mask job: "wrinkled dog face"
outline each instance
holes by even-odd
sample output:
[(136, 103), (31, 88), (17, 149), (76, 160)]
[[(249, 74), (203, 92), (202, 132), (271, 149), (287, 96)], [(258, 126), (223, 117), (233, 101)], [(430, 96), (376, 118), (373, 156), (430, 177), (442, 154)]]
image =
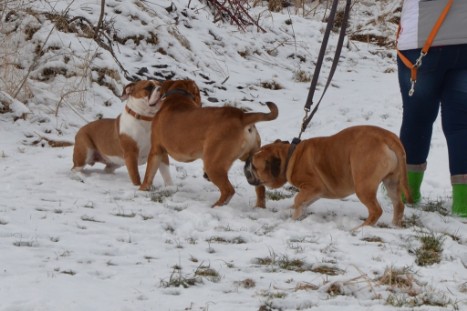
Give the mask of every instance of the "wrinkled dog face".
[(282, 186), (287, 182), (283, 165), (283, 155), (284, 148), (288, 149), (288, 145), (281, 143), (274, 143), (262, 147), (262, 148), (246, 161), (244, 168), (244, 172), (248, 182), (252, 185), (258, 186), (259, 185), (264, 185), (271, 188), (277, 188)]
[(154, 115), (158, 111), (161, 96), (160, 91), (161, 83), (155, 80), (140, 80), (142, 81), (134, 82), (129, 84), (124, 88), (123, 93), (121, 97), (122, 100), (131, 99), (131, 104), (138, 107), (142, 113), (143, 111), (150, 115)]
[(252, 161), (252, 157), (249, 157), (245, 162), (244, 169), (244, 173), (249, 184), (255, 186), (261, 185), (261, 182), (257, 176), (256, 169), (257, 168), (253, 166)]

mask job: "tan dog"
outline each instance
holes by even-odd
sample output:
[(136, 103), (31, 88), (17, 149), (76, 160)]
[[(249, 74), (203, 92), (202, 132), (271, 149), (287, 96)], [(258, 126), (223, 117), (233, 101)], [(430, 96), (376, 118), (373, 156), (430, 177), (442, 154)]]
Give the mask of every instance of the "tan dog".
[[(134, 185), (141, 185), (138, 167), (146, 162), (150, 147), (151, 124), (154, 116), (160, 107), (160, 82), (149, 80), (129, 83), (123, 90), (122, 99), (127, 100), (125, 110), (115, 119), (102, 119), (91, 122), (80, 129), (76, 135), (73, 157), (73, 171), (82, 171), (85, 165), (93, 165), (97, 162), (105, 163), (105, 172), (113, 172), (116, 168), (126, 165), (131, 180)], [(172, 181), (168, 167), (168, 157), (164, 157), (161, 167), (161, 174), (166, 185), (171, 185)]]
[[(178, 82), (162, 83), (161, 93), (165, 99), (160, 110), (154, 120), (152, 128), (152, 143), (146, 171), (141, 190), (148, 190), (152, 185), (153, 179), (163, 158), (167, 153), (176, 160), (182, 162), (189, 162), (202, 158), (206, 175), (219, 189), (221, 193), (220, 197), (212, 206), (218, 206), (227, 204), (235, 192), (228, 178), (228, 171), (235, 160), (240, 159), (244, 161), (260, 147), (260, 137), (255, 126), (256, 122), (273, 120), (278, 116), (278, 110), (276, 105), (270, 102), (266, 103), (271, 113), (247, 113), (238, 108), (230, 107), (207, 107), (199, 108), (191, 96), (192, 92)], [(256, 188), (257, 194), (257, 206), (264, 207), (264, 186), (260, 186)]]
[(393, 220), (394, 225), (400, 226), (403, 218), (404, 205), (400, 198), (402, 190), (409, 203), (411, 200), (407, 184), (406, 161), (404, 148), (397, 136), (390, 132), (381, 128), (373, 126), (356, 126), (345, 129), (333, 136), (308, 139), (298, 143), (290, 156), (289, 150), (291, 145), (287, 142), (277, 142), (264, 146), (245, 163), (245, 172), (248, 182), (253, 185), (262, 184), (272, 188), (282, 187), (287, 181), (299, 189), (299, 193), (295, 197), (293, 206), (294, 210), (293, 219), (299, 219), (302, 215), (302, 208), (314, 202), (320, 198), (343, 198), (354, 193), (367, 208), (369, 215), (362, 225), (374, 225), (383, 213), (376, 197), (379, 184), (383, 183), (394, 207)]

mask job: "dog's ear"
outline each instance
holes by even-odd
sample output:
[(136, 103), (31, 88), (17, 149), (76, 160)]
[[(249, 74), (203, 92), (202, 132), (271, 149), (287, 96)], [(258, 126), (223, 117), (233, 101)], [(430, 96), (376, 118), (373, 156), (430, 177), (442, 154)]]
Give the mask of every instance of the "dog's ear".
[(270, 162), (270, 170), (273, 177), (279, 177), (281, 166), (281, 159), (277, 157), (272, 157), (271, 161)]
[(288, 141), (284, 141), (280, 139), (277, 139), (273, 142), (275, 143), (290, 144), (290, 142)]
[(135, 83), (133, 82), (124, 87), (122, 94), (120, 98), (122, 99), (120, 100), (124, 100), (128, 99), (129, 95), (133, 92), (135, 85)]
[(202, 106), (201, 101), (200, 91), (199, 88), (195, 82), (191, 80), (187, 80), (189, 81), (190, 88), (189, 86), (189, 92), (194, 96), (194, 100), (197, 105), (201, 107)]
[(164, 94), (168, 92), (176, 81), (174, 80), (166, 80), (161, 83), (161, 87), (160, 90), (161, 94)]

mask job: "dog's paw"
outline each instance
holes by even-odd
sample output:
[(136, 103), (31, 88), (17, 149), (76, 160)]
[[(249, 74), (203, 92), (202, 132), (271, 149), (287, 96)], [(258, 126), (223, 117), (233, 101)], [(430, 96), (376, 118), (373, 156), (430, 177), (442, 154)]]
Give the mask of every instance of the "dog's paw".
[(141, 184), (139, 188), (140, 191), (150, 191), (153, 187), (153, 185)]
[(292, 215), (292, 219), (296, 221), (301, 221), (305, 219), (305, 217), (306, 219), (308, 215), (304, 214), (301, 215), (297, 217), (293, 216)]
[(298, 221), (302, 220), (307, 216), (305, 215), (304, 215), (301, 208), (297, 208), (293, 206), (292, 207), (291, 207), (293, 211), (292, 218), (292, 219)]
[(69, 174), (70, 179), (81, 182), (81, 183), (85, 183), (85, 181), (84, 179), (81, 171), (75, 171), (71, 170)]

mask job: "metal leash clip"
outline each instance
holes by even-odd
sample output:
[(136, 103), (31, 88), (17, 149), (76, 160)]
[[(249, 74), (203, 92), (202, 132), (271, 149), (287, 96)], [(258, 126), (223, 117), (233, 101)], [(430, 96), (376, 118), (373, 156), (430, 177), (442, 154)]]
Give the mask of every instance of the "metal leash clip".
[[(422, 59), (428, 54), (425, 52), (421, 51), (420, 55), (413, 66), (411, 70), (414, 71), (415, 71), (415, 74), (412, 74), (412, 76), (417, 76), (416, 75), (416, 71), (421, 67), (422, 63)], [(409, 91), (408, 95), (411, 96), (413, 95), (415, 91), (415, 87), (416, 79), (414, 79), (411, 77), (410, 81), (411, 83), (411, 87)]]
[(414, 94), (415, 90), (415, 86), (416, 80), (412, 80), (411, 78), (410, 82), (411, 80), (411, 87), (408, 93), (408, 94), (410, 97)]

